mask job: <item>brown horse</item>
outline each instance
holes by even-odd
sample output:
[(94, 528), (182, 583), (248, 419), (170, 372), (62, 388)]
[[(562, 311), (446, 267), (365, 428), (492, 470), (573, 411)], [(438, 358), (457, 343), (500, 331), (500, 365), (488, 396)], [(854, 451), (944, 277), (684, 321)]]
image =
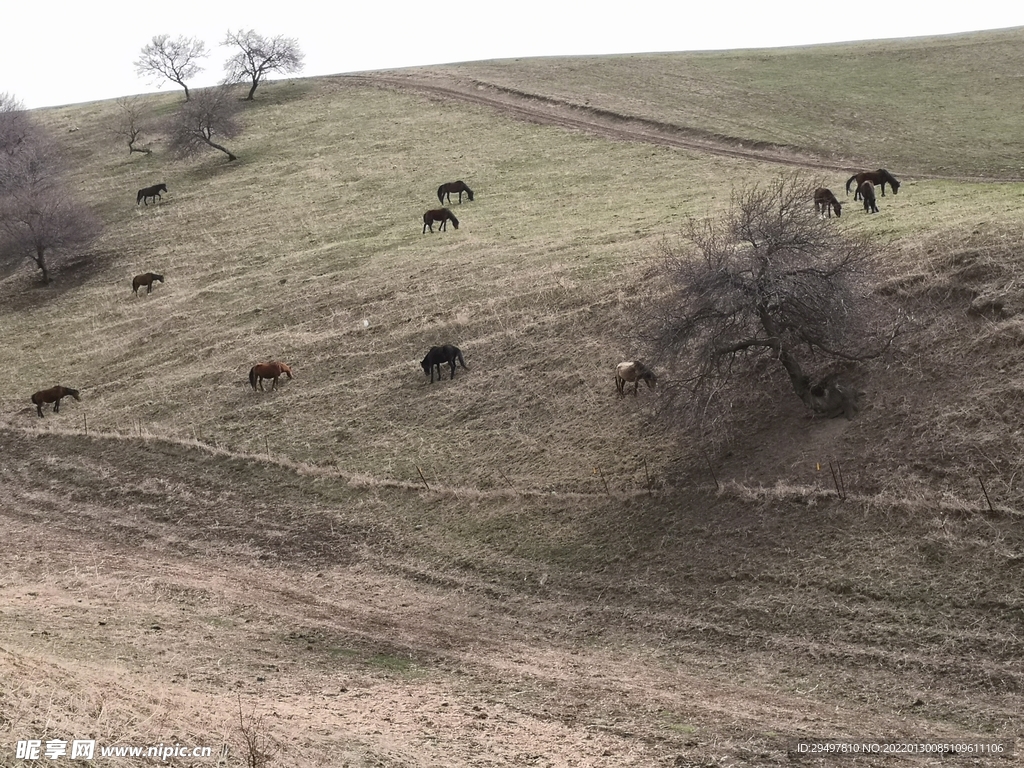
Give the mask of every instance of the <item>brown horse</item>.
[(61, 400), (64, 397), (72, 397), (79, 402), (81, 398), (78, 390), (57, 385), (49, 389), (38, 391), (31, 396), (31, 402), (36, 406), (38, 416), (43, 418), (42, 404), (54, 403), (53, 413), (58, 413)]
[(885, 169), (879, 169), (875, 171), (863, 171), (855, 174), (848, 179), (846, 183), (846, 192), (849, 194), (852, 182), (856, 181), (854, 201), (860, 199), (859, 196), (860, 187), (865, 181), (869, 181), (874, 185), (880, 186), (882, 195), (885, 196), (885, 185), (890, 183), (894, 195), (898, 193), (900, 182)]
[(164, 276), (156, 273), (145, 273), (134, 277), (132, 284), (134, 294), (138, 296), (138, 289), (143, 286), (147, 287), (147, 294), (151, 293), (154, 280), (164, 283)]
[(459, 203), (462, 204), (462, 194), (465, 192), (468, 196), (468, 200), (472, 202), (474, 199), (474, 193), (463, 181), (459, 180), (454, 182), (446, 183), (439, 186), (437, 193), (439, 201), (443, 206), (446, 196), (450, 204), (450, 193), (458, 193), (459, 197)]
[(814, 199), (815, 210), (819, 215), (823, 215), (827, 210), (830, 219), (834, 210), (836, 217), (841, 217), (841, 204), (830, 190), (826, 188), (819, 188), (815, 190)]
[(644, 381), (650, 390), (656, 387), (657, 378), (653, 371), (639, 361), (628, 361), (617, 364), (615, 372), (616, 386), (620, 397), (624, 396), (626, 383), (634, 383), (634, 395), (637, 396), (639, 381)]
[(443, 208), (426, 211), (423, 216), (423, 233), (427, 232), (428, 226), (432, 234), (433, 230), (433, 223), (440, 222), (440, 230), (445, 232), (447, 222), (451, 221), (457, 230), (459, 226), (459, 221), (448, 208)]
[(866, 180), (858, 187), (857, 194), (862, 198), (865, 212), (872, 213), (877, 213), (878, 209), (876, 202), (876, 198), (873, 185), (871, 181)]
[(272, 390), (276, 389), (276, 385), (279, 377), (283, 374), (287, 375), (289, 379), (293, 378), (291, 367), (283, 363), (275, 361), (269, 361), (267, 362), (258, 364), (252, 367), (249, 372), (249, 381), (254, 391), (256, 391), (258, 383), (259, 389), (265, 391), (262, 383), (264, 379), (273, 379)]

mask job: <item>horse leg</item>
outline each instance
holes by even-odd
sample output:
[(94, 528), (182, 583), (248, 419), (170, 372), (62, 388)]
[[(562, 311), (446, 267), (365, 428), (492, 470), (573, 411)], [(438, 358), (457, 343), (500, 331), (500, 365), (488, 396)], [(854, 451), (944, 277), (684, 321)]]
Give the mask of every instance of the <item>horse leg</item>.
[(53, 408), (54, 413), (58, 413), (61, 400), (61, 398), (59, 398), (55, 401), (54, 406), (54, 410)]
[(44, 418), (44, 415), (42, 410), (41, 403), (37, 403), (37, 413), (40, 418)]
[(147, 287), (147, 294), (151, 294), (153, 285), (152, 286), (152, 282), (150, 282), (150, 283)]
[(450, 375), (450, 379), (454, 379), (456, 372), (456, 364), (454, 358), (449, 361), (450, 369), (451, 373)]

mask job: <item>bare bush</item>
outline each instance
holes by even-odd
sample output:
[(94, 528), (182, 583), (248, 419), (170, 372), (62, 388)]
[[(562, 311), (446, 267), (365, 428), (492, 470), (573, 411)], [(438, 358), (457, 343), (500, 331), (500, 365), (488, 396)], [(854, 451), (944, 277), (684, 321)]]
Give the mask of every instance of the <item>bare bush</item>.
[(226, 153), (230, 162), (238, 158), (214, 138), (232, 139), (241, 133), (241, 126), (238, 116), (240, 109), (238, 100), (232, 97), (226, 87), (220, 86), (196, 91), (193, 99), (185, 103), (171, 119), (168, 128), (172, 151), (183, 157), (192, 157), (208, 147)]
[(132, 97), (122, 97), (117, 99), (116, 103), (120, 110), (114, 124), (111, 129), (114, 134), (126, 140), (130, 153), (137, 153), (150, 154), (151, 150), (147, 147), (135, 146), (144, 128), (145, 118), (142, 106), (138, 98)]
[(240, 49), (225, 63), (226, 83), (237, 83), (247, 81), (252, 83), (245, 100), (253, 100), (256, 89), (269, 73), (278, 72), (289, 74), (299, 72), (303, 67), (304, 54), (300, 50), (296, 39), (279, 36), (266, 38), (252, 31), (240, 31), (233, 33), (229, 31), (222, 45)]
[(668, 387), (667, 409), (704, 433), (725, 419), (738, 402), (750, 400), (757, 376), (767, 367), (780, 366), (797, 396), (812, 411), (828, 416), (853, 416), (858, 407), (858, 390), (839, 375), (853, 364), (884, 354), (900, 331), (902, 315), (883, 304), (873, 290), (872, 265), (875, 247), (842, 235), (835, 223), (815, 214), (811, 203), (815, 184), (793, 176), (739, 192), (724, 218), (690, 221), (684, 233), (689, 247), (668, 248), (650, 279), (660, 288), (646, 300), (640, 321), (645, 341), (657, 363), (672, 370), (675, 387)]
[(179, 85), (184, 89), (186, 102), (190, 100), (190, 92), (186, 81), (202, 71), (203, 67), (198, 63), (200, 59), (205, 58), (208, 54), (205, 43), (199, 39), (182, 36), (172, 39), (168, 34), (154, 36), (151, 42), (142, 48), (140, 58), (134, 63), (138, 74), (143, 77), (148, 77), (159, 86), (165, 78)]

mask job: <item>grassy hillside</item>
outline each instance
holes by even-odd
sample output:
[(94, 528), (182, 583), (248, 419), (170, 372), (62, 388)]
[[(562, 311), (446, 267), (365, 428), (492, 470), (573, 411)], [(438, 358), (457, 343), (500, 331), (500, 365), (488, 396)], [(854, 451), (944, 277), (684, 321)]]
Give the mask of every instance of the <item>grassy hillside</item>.
[(752, 51), (529, 59), (461, 64), (432, 70), (626, 115), (640, 116), (745, 141), (765, 142), (811, 151), (845, 165), (899, 169), (908, 174), (1011, 179), (1024, 178), (1019, 122), (1013, 110), (1005, 108), (1024, 99), (1023, 28), (968, 35)]
[[(913, 328), (895, 356), (859, 371), (868, 406), (854, 422), (809, 419), (783, 383), (768, 376), (751, 400), (742, 435), (721, 456), (656, 427), (649, 394), (618, 400), (611, 375), (616, 362), (636, 354), (630, 310), (651, 265), (687, 219), (723, 210), (735, 190), (793, 168), (570, 131), (447, 97), (341, 77), (270, 83), (245, 110), (245, 133), (229, 146), (240, 160), (173, 161), (155, 132), (152, 156), (129, 155), (108, 130), (118, 108), (105, 102), (39, 112), (76, 163), (74, 186), (107, 223), (95, 251), (58, 269), (47, 287), (26, 267), (0, 280), (0, 338), (10, 383), (0, 391), (3, 598), (0, 602), (0, 728), (10, 739), (96, 737), (110, 743), (230, 744), (229, 764), (242, 764), (241, 725), (251, 711), (284, 765), (787, 765), (798, 737), (1006, 740), (1021, 736), (1020, 478), (1024, 462), (1020, 310), (1024, 309), (1020, 184), (962, 178), (1015, 179), (1016, 125), (997, 104), (1015, 103), (1018, 31), (953, 38), (764, 52), (477, 63), (415, 72), (439, 82), (488, 84), (757, 143), (896, 172), (906, 183), (870, 217), (851, 204), (835, 226), (886, 245), (878, 288), (910, 313)], [(476, 201), (453, 206), (460, 228), (422, 235), (421, 212), (437, 205), (436, 185), (461, 177), (476, 191)], [(463, 348), (470, 370), (429, 385), (418, 364), (429, 345), (449, 342)], [(291, 363), (297, 376), (274, 392), (252, 393), (245, 373), (267, 357)], [(58, 382), (81, 389), (84, 398), (38, 420), (28, 395)], [(166, 275), (150, 296), (132, 296), (131, 277), (147, 270)], [(162, 181), (169, 189), (160, 205), (135, 206), (135, 190)], [(806, 172), (844, 196), (845, 172)], [(178, 95), (145, 97), (152, 116), (169, 113)], [(828, 462), (841, 465), (849, 499), (837, 500)], [(889, 105), (845, 117), (847, 102)]]

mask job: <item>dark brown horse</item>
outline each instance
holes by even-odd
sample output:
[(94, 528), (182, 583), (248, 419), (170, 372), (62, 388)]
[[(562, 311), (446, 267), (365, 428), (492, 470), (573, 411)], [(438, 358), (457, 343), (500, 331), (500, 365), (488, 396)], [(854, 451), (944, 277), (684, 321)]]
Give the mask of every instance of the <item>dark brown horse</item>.
[(468, 196), (469, 201), (474, 201), (474, 193), (462, 180), (448, 183), (440, 185), (437, 191), (439, 201), (443, 206), (446, 196), (450, 204), (450, 193), (458, 193), (460, 205), (462, 201), (462, 194), (465, 192)]
[(249, 372), (249, 381), (254, 391), (256, 391), (258, 383), (259, 389), (265, 391), (262, 383), (264, 379), (273, 379), (272, 390), (276, 389), (276, 385), (279, 377), (283, 374), (287, 375), (289, 379), (293, 378), (291, 367), (283, 363), (275, 361), (269, 361), (267, 362), (258, 364), (252, 367)]
[(156, 203), (156, 199), (161, 198), (161, 192), (167, 192), (167, 186), (163, 183), (159, 184), (139, 190), (137, 194), (137, 204), (142, 203), (147, 206), (148, 206), (147, 198), (152, 198)]
[(431, 348), (421, 362), (425, 375), (430, 375), (432, 384), (434, 380), (434, 372), (436, 368), (438, 380), (442, 380), (441, 366), (446, 363), (451, 369), (450, 379), (454, 379), (456, 370), (456, 362), (460, 363), (464, 370), (469, 370), (465, 363), (461, 350), (453, 345), (444, 345), (442, 346), (435, 346)]
[(846, 191), (848, 195), (851, 188), (851, 184), (856, 181), (854, 200), (859, 199), (859, 194), (860, 186), (866, 181), (870, 181), (872, 184), (880, 187), (882, 196), (885, 196), (885, 186), (887, 183), (892, 186), (893, 195), (897, 194), (901, 183), (885, 169), (879, 169), (875, 171), (864, 171), (854, 174), (846, 183)]
[(878, 213), (878, 208), (876, 204), (876, 198), (874, 190), (874, 186), (871, 181), (866, 180), (858, 187), (857, 194), (862, 198), (865, 212), (874, 213)]
[(815, 210), (819, 215), (823, 215), (827, 210), (830, 219), (834, 210), (836, 217), (841, 217), (841, 204), (830, 190), (826, 188), (819, 188), (815, 190), (814, 199)]
[(144, 273), (133, 278), (133, 293), (137, 296), (139, 287), (147, 286), (147, 294), (151, 293), (154, 280), (164, 283), (164, 276), (154, 273)]
[(53, 413), (58, 413), (61, 399), (64, 397), (72, 397), (79, 402), (81, 398), (78, 390), (57, 385), (49, 389), (38, 391), (32, 395), (31, 402), (36, 406), (38, 416), (43, 418), (42, 404), (54, 403)]
[(457, 230), (459, 226), (459, 221), (448, 208), (443, 208), (426, 211), (423, 216), (423, 233), (426, 233), (428, 226), (433, 233), (433, 223), (440, 222), (440, 230), (445, 232), (447, 223), (450, 220)]

